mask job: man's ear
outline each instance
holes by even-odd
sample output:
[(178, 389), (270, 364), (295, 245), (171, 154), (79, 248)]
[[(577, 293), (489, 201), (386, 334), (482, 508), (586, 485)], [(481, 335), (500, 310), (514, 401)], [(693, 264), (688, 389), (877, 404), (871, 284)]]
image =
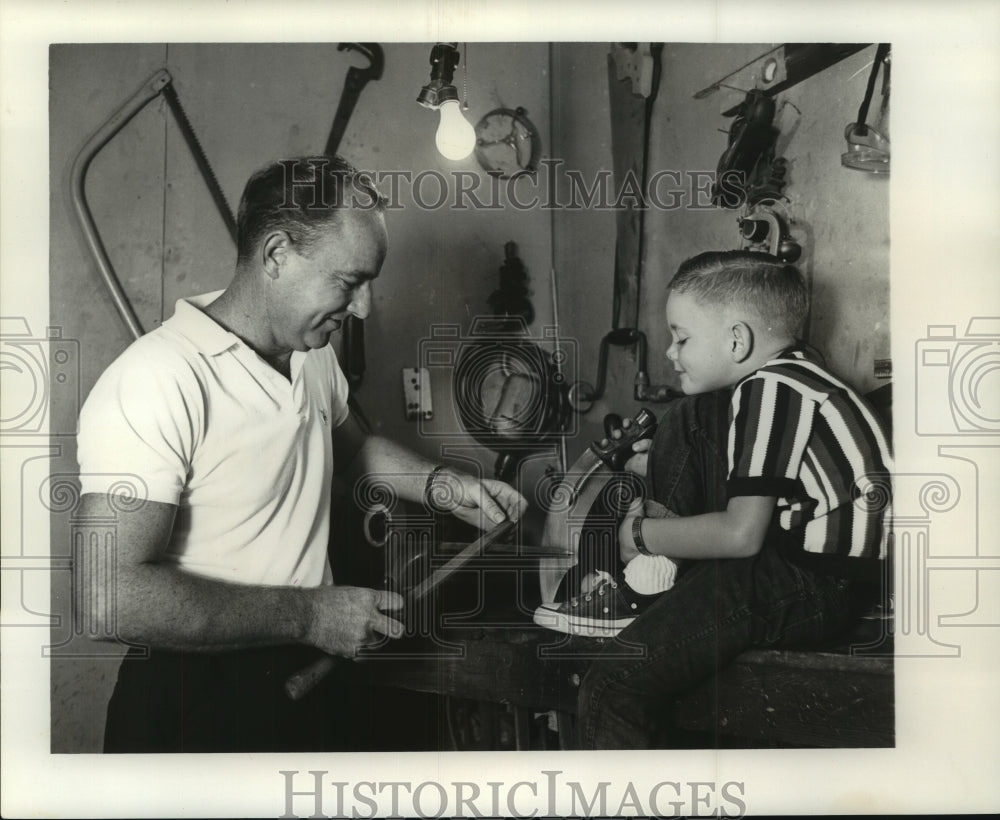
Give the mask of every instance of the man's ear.
[(277, 230), (265, 236), (260, 245), (260, 258), (262, 266), (267, 276), (272, 279), (277, 279), (291, 249), (291, 239), (287, 232), (282, 230)]
[(731, 326), (730, 351), (734, 363), (742, 363), (750, 356), (753, 350), (754, 342), (753, 332), (749, 325), (742, 321), (738, 321)]

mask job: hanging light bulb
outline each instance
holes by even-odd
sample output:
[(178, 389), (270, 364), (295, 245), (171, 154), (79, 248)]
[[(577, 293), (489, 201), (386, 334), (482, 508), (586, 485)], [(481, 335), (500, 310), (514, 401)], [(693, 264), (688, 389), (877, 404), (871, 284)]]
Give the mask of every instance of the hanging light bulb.
[(445, 158), (456, 161), (464, 159), (473, 151), (476, 139), (475, 130), (462, 113), (461, 108), (457, 100), (448, 100), (440, 105), (440, 122), (435, 137), (435, 142), (438, 150)]
[(470, 155), (475, 146), (475, 130), (462, 113), (453, 79), (454, 70), (460, 60), (456, 43), (437, 43), (430, 54), (431, 71), (430, 82), (423, 86), (416, 101), (424, 107), (440, 111), (440, 121), (435, 138), (436, 147), (445, 158), (452, 160), (461, 160)]

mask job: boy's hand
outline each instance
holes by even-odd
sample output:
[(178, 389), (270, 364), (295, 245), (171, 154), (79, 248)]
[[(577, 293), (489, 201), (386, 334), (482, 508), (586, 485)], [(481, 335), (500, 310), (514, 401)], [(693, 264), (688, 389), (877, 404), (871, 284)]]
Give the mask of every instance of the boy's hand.
[(632, 444), (632, 448), (635, 453), (624, 465), (625, 470), (644, 478), (648, 475), (648, 452), (651, 447), (652, 443), (651, 439), (643, 439)]
[[(632, 444), (632, 449), (635, 454), (626, 461), (624, 465), (625, 471), (630, 472), (644, 478), (647, 474), (648, 468), (648, 451), (652, 444), (651, 439), (642, 439)], [(622, 422), (622, 427), (611, 430), (610, 436), (612, 440), (617, 440), (623, 437), (623, 431), (627, 431), (633, 425), (633, 419), (625, 418)]]

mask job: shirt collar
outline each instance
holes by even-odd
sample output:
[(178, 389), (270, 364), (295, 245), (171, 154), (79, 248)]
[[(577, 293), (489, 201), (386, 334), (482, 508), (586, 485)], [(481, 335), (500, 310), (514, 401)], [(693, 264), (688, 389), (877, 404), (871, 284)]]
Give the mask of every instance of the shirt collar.
[(220, 290), (196, 296), (180, 299), (176, 302), (174, 315), (164, 324), (188, 339), (207, 355), (216, 355), (229, 349), (241, 341), (236, 336), (221, 326), (205, 313), (204, 309), (224, 292)]

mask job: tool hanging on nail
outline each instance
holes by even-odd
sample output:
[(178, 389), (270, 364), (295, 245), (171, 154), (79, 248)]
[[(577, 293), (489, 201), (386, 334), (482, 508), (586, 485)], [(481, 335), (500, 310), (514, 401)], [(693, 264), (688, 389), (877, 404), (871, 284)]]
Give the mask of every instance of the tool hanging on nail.
[(351, 116), (362, 91), (369, 81), (381, 79), (384, 68), (384, 51), (378, 43), (339, 43), (338, 51), (355, 50), (368, 57), (369, 63), (367, 67), (352, 67), (348, 70), (342, 94), (326, 144), (324, 154), (331, 156), (336, 155)]
[(644, 220), (652, 115), (660, 83), (662, 43), (614, 43), (608, 56), (608, 74), (614, 180), (618, 191), (632, 185), (637, 201), (617, 210), (613, 284), (612, 329), (602, 340), (600, 369), (597, 389), (581, 379), (570, 387), (570, 404), (576, 412), (586, 414), (603, 395), (609, 345), (636, 347), (638, 369), (634, 380), (634, 393), (637, 401), (665, 402), (678, 394), (667, 385), (650, 385), (645, 359), (645, 335), (638, 327), (644, 251)]
[[(338, 51), (355, 50), (368, 58), (370, 64), (366, 67), (352, 66), (347, 73), (341, 97), (323, 153), (329, 156), (336, 155), (350, 119), (362, 91), (367, 83), (381, 78), (384, 67), (384, 51), (378, 43), (339, 43)], [(364, 325), (362, 320), (350, 314), (346, 319), (342, 330), (343, 348), (342, 368), (351, 387), (357, 387), (363, 379), (365, 367)]]
[(71, 175), (72, 202), (83, 234), (103, 280), (111, 295), (112, 301), (133, 337), (139, 338), (144, 331), (113, 268), (94, 220), (86, 196), (86, 175), (92, 161), (107, 143), (118, 133), (151, 101), (162, 94), (172, 112), (183, 137), (191, 152), (234, 244), (236, 240), (236, 226), (234, 217), (205, 153), (181, 104), (173, 84), (173, 79), (167, 69), (160, 69), (148, 78), (137, 91), (94, 132), (80, 150), (74, 160)]

